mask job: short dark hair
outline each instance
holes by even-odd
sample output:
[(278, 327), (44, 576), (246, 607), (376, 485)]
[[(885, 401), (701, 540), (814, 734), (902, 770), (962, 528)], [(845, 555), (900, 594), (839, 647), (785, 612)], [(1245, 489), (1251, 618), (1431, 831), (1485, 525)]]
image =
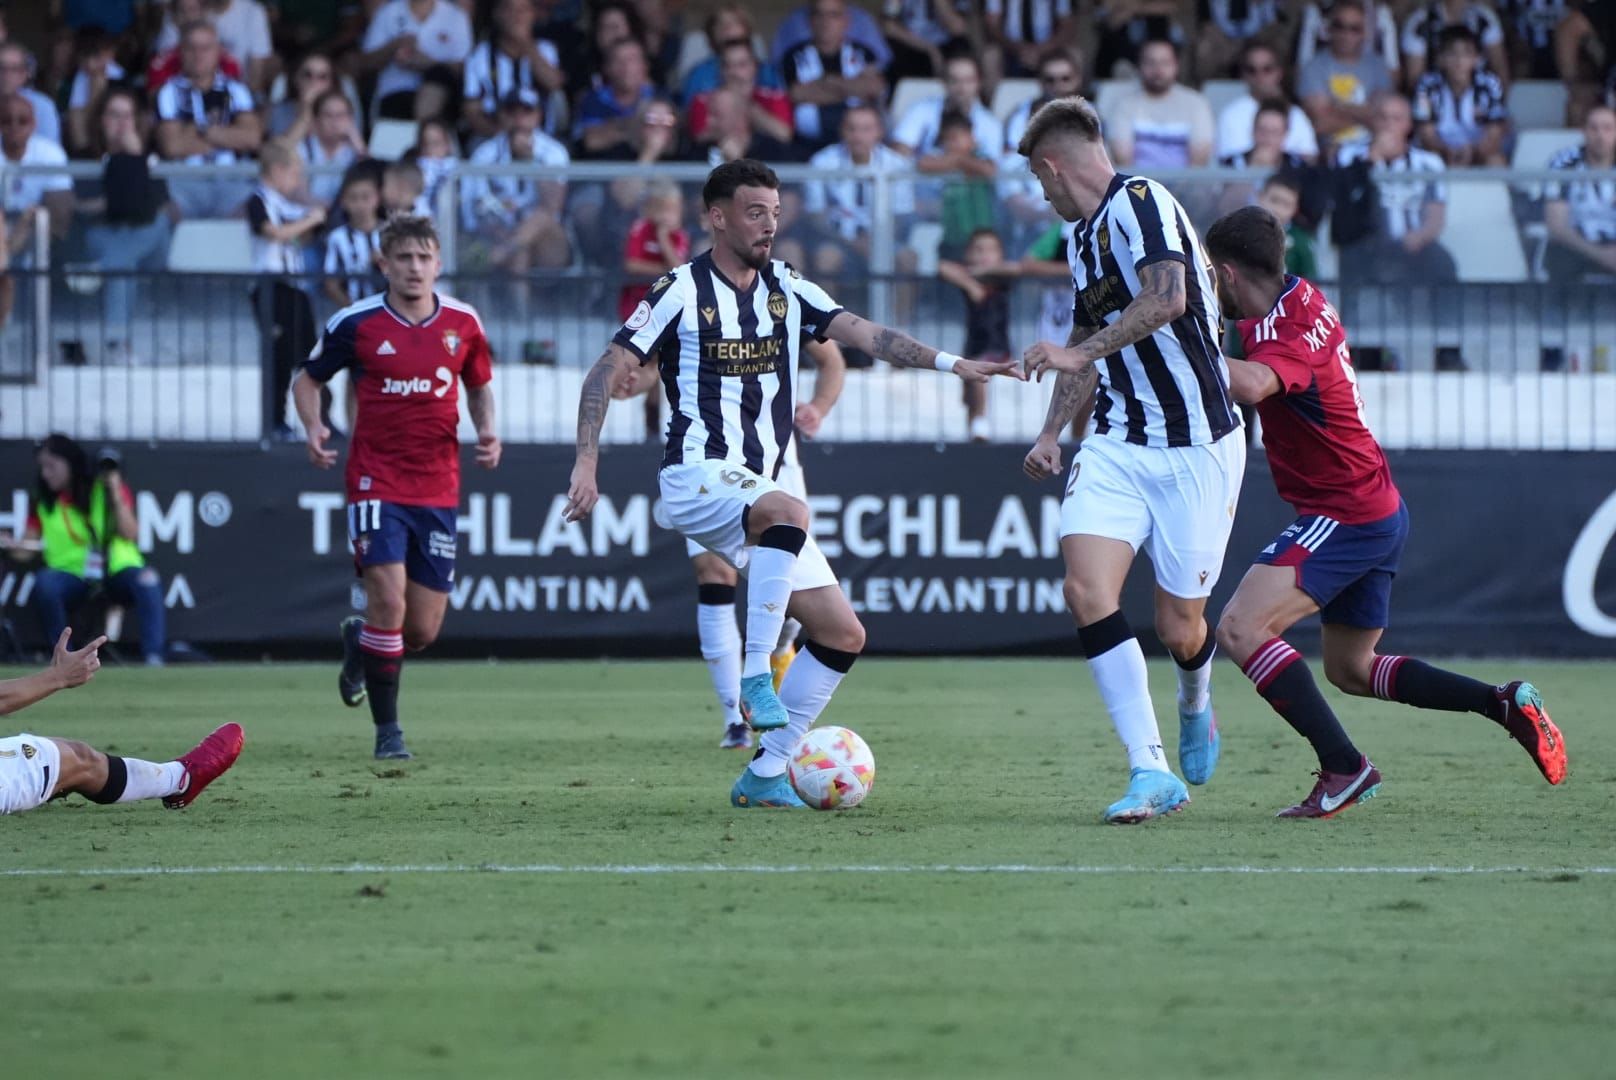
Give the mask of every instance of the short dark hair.
[(419, 240), (433, 247), (439, 247), (439, 238), (432, 219), (423, 215), (405, 214), (395, 214), (386, 221), (380, 230), (379, 246), (384, 254), (388, 253), (397, 245), (405, 241)]
[(1276, 113), (1285, 119), (1288, 125), (1290, 117), (1290, 103), (1284, 99), (1275, 97), (1265, 99), (1258, 103), (1257, 115), (1267, 112)]
[(1182, 59), (1182, 52), (1180, 44), (1169, 37), (1157, 35), (1145, 39), (1139, 46), (1137, 55), (1141, 57), (1145, 48), (1154, 45), (1164, 45), (1172, 50), (1176, 58)]
[(719, 202), (731, 199), (739, 188), (744, 186), (759, 187), (777, 190), (780, 182), (772, 168), (757, 159), (743, 158), (721, 164), (711, 172), (703, 187), (702, 194), (704, 206), (709, 208)]
[(974, 134), (974, 128), (970, 117), (962, 111), (950, 108), (943, 112), (940, 118), (938, 130), (939, 138), (951, 130), (964, 129)]
[(1283, 188), (1293, 193), (1300, 199), (1302, 192), (1302, 187), (1300, 179), (1292, 173), (1286, 172), (1276, 172), (1268, 177), (1263, 183), (1260, 190), (1266, 191), (1272, 188)]
[(966, 238), (967, 247), (978, 239), (986, 237), (994, 240), (1004, 247), (1004, 242), (994, 228), (984, 226), (973, 229)]
[(1214, 263), (1230, 263), (1272, 277), (1282, 277), (1285, 271), (1286, 233), (1275, 216), (1259, 206), (1246, 206), (1229, 213), (1216, 221), (1205, 235), (1206, 248)]
[(1435, 52), (1440, 54), (1459, 44), (1467, 44), (1479, 52), (1480, 42), (1476, 34), (1466, 25), (1461, 23), (1447, 26), (1437, 35)]

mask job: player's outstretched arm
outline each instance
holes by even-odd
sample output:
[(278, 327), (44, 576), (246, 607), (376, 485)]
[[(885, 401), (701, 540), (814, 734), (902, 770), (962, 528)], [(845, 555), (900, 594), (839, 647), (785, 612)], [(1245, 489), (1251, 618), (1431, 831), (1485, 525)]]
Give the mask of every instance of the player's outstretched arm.
[(1141, 289), (1115, 322), (1098, 330), (1076, 347), (1061, 347), (1048, 342), (1040, 342), (1030, 347), (1024, 355), (1026, 373), (1041, 380), (1044, 371), (1076, 372), (1091, 365), (1098, 359), (1116, 352), (1147, 337), (1183, 314), (1186, 308), (1186, 266), (1179, 261), (1165, 259), (1148, 265), (1139, 272)]
[(564, 517), (568, 522), (581, 520), (592, 510), (599, 497), (596, 475), (599, 449), (599, 438), (614, 387), (630, 375), (629, 369), (638, 362), (629, 350), (614, 342), (609, 344), (586, 375), (581, 389), (578, 416), (575, 465), (571, 477)]
[(1234, 358), (1227, 358), (1230, 393), (1236, 401), (1246, 404), (1254, 404), (1283, 391), (1283, 386), (1275, 370), (1264, 363)]
[(325, 443), (330, 436), (330, 431), (322, 421), (321, 392), (323, 385), (305, 370), (300, 368), (294, 375), (291, 387), (295, 409), (305, 429), (310, 462), (320, 468), (329, 468), (336, 464), (339, 455), (337, 450), (326, 447)]
[(102, 635), (78, 651), (69, 650), (71, 630), (64, 628), (56, 644), (50, 666), (34, 674), (15, 679), (0, 681), (0, 715), (10, 714), (27, 707), (60, 690), (82, 685), (90, 680), (100, 666), (98, 650), (108, 640)]
[(478, 437), (478, 442), (475, 461), (478, 465), (488, 470), (498, 467), (502, 453), (502, 447), (496, 432), (494, 395), (491, 382), (467, 390), (467, 407)]
[[(1040, 481), (1059, 474), (1062, 468), (1059, 442), (1061, 433), (1074, 421), (1081, 420), (1079, 428), (1085, 428), (1094, 407), (1095, 392), (1098, 382), (1098, 369), (1092, 365), (1077, 373), (1059, 372), (1040, 435), (1024, 461), (1024, 472), (1033, 480)], [(1074, 347), (1094, 334), (1098, 328), (1074, 325), (1066, 346)]]
[(958, 357), (923, 344), (903, 332), (879, 325), (845, 311), (836, 315), (825, 329), (825, 335), (842, 345), (855, 348), (898, 367), (913, 368), (931, 368), (954, 373), (966, 382), (981, 383), (996, 375), (1023, 378), (1013, 360), (987, 362)]

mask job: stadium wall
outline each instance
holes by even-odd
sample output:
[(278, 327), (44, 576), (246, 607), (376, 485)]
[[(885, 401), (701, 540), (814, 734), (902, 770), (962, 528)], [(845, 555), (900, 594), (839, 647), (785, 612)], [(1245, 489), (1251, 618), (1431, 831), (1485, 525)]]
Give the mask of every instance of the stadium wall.
[[(804, 447), (817, 535), (868, 626), (872, 653), (1075, 652), (1075, 638), (1061, 599), (1057, 516), (1060, 484), (1033, 485), (1023, 477), (1018, 447), (835, 443)], [(1616, 650), (1616, 454), (1408, 451), (1392, 455), (1395, 474), (1412, 510), (1413, 532), (1396, 588), (1390, 648), (1433, 655), (1476, 654), (1603, 657)], [(680, 655), (694, 652), (694, 586), (681, 541), (652, 522), (658, 448), (608, 447), (601, 464), (602, 502), (590, 521), (570, 526), (560, 517), (572, 452), (556, 446), (515, 446), (495, 474), (466, 468), (456, 588), (439, 655)], [(173, 636), (220, 655), (331, 656), (337, 621), (361, 600), (347, 553), (340, 476), (311, 469), (300, 446), (261, 450), (234, 445), (129, 446), (123, 447), (141, 522), (141, 546), (164, 579)], [(1224, 573), (1210, 609), (1217, 612), (1253, 556), (1290, 521), (1258, 452), (1250, 465)], [(33, 579), (27, 567), (10, 563), (0, 583), (0, 603), (26, 647), (44, 644), (28, 603)], [(0, 525), (20, 534), (27, 512), (31, 446), (13, 442), (4, 453), (16, 481)], [(1134, 573), (1124, 603), (1130, 618), (1149, 640), (1151, 584), (1148, 566)], [(1294, 639), (1311, 645), (1317, 633), (1303, 629)]]

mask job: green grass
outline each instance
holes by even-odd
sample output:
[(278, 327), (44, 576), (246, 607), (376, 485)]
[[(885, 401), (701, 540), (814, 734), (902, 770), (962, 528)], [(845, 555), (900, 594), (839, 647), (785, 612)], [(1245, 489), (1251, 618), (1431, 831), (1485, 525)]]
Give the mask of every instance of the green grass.
[[(743, 758), (716, 749), (717, 725), (700, 663), (409, 664), (403, 705), (416, 761), (391, 769), (368, 759), (368, 723), (336, 704), (331, 666), (108, 670), (92, 685), (11, 719), (11, 729), (77, 738), (133, 756), (169, 757), (221, 719), (239, 719), (249, 734), (241, 764), (185, 813), (69, 801), (0, 821), (0, 869), (335, 865), (1128, 866), (1138, 871), (1099, 873), (418, 873), (0, 876), (5, 979), (0, 980), (0, 1076), (160, 1077), (1235, 1077), (1609, 1077), (1616, 1054), (1616, 876), (1566, 870), (1616, 865), (1616, 738), (1604, 712), (1616, 683), (1601, 666), (1529, 664), (1572, 748), (1571, 778), (1552, 790), (1499, 730), (1479, 718), (1343, 701), (1344, 720), (1386, 775), (1381, 796), (1329, 823), (1275, 822), (1270, 815), (1309, 786), (1307, 749), (1227, 665), (1216, 676), (1225, 755), (1216, 780), (1173, 819), (1127, 830), (1099, 825), (1098, 812), (1122, 790), (1123, 762), (1085, 671), (1075, 662), (868, 660), (855, 671), (826, 718), (859, 729), (876, 752), (879, 779), (867, 805), (845, 814), (732, 811), (726, 791)], [(1164, 873), (1204, 867), (1529, 867), (1498, 874)], [(1158, 705), (1171, 709), (1171, 668), (1153, 667)], [(1497, 679), (1512, 665), (1463, 665)]]

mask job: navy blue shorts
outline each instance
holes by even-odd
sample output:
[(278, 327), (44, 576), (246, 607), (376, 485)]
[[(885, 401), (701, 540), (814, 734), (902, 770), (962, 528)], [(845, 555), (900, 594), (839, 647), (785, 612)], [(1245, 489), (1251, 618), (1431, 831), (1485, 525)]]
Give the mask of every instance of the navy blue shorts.
[(1369, 629), (1382, 629), (1388, 626), (1391, 587), (1408, 534), (1409, 520), (1406, 504), (1400, 503), (1398, 512), (1377, 521), (1351, 526), (1322, 515), (1303, 515), (1284, 530), (1255, 560), (1260, 564), (1295, 567), (1296, 585), (1319, 605), (1323, 622)]
[(404, 563), (407, 580), (439, 592), (450, 592), (453, 586), (457, 538), (455, 509), (403, 505), (379, 500), (361, 500), (348, 505), (348, 528), (357, 574), (369, 566)]

